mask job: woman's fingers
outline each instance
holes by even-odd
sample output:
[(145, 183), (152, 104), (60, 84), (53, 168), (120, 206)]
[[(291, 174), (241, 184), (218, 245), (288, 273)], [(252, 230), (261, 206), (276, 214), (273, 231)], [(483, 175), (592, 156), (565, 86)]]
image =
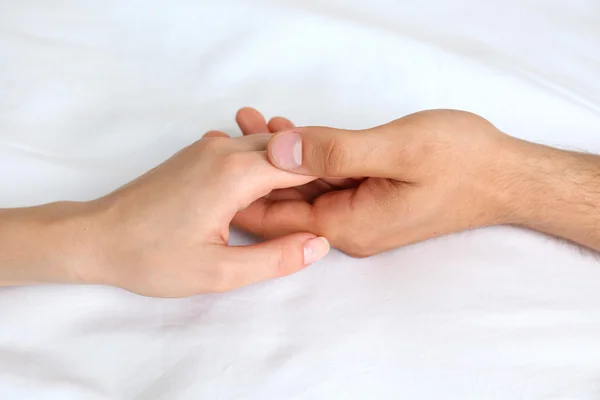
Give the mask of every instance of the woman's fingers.
[(253, 108), (247, 107), (239, 109), (235, 116), (236, 122), (242, 131), (243, 135), (251, 135), (261, 133), (270, 133), (267, 123), (264, 117), (260, 112)]
[(213, 130), (206, 132), (202, 137), (202, 138), (206, 138), (221, 137), (227, 138), (230, 136), (225, 133), (221, 131)]
[(313, 206), (307, 202), (300, 200), (293, 200), (273, 201), (262, 198), (253, 202), (236, 214), (232, 221), (233, 225), (249, 233), (265, 238), (274, 238), (298, 232), (311, 232), (315, 233), (318, 229)]
[(268, 128), (271, 133), (274, 133), (285, 130), (293, 129), (295, 126), (291, 121), (286, 118), (282, 117), (273, 117), (268, 123)]
[(244, 137), (231, 138), (223, 132), (219, 131), (209, 131), (202, 136), (202, 139), (227, 138), (232, 140), (229, 143), (235, 146), (236, 150), (241, 151), (258, 151), (265, 152), (269, 139), (272, 136), (269, 134), (255, 134), (250, 136)]
[(213, 264), (218, 265), (220, 278), (214, 290), (218, 292), (233, 289), (265, 280), (278, 278), (292, 274), (321, 259), (329, 252), (330, 247), (326, 238), (317, 236), (307, 232), (305, 233), (296, 233), (250, 246), (237, 246), (233, 247), (219, 246), (213, 250)]
[(289, 119), (282, 117), (273, 117), (268, 123), (262, 113), (255, 109), (250, 107), (243, 107), (236, 114), (236, 121), (241, 130), (244, 135), (251, 135), (259, 133), (275, 133), (284, 130), (288, 130), (294, 128), (295, 126)]

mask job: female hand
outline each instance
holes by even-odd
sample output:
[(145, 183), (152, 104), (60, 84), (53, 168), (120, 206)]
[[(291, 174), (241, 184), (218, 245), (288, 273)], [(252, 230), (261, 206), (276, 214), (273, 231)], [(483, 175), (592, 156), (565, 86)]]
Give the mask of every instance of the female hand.
[(219, 133), (210, 132), (204, 138), (189, 146), (146, 174), (108, 195), (84, 205), (85, 215), (79, 225), (85, 232), (90, 252), (77, 272), (80, 281), (118, 286), (142, 295), (165, 297), (181, 297), (202, 293), (221, 292), (264, 280), (292, 274), (324, 256), (330, 250), (327, 240), (308, 232), (295, 233), (259, 244), (242, 247), (228, 247), (229, 226), (236, 213), (273, 190), (307, 184), (315, 179), (279, 170), (269, 163), (265, 150), (270, 135), (256, 135), (232, 140)]

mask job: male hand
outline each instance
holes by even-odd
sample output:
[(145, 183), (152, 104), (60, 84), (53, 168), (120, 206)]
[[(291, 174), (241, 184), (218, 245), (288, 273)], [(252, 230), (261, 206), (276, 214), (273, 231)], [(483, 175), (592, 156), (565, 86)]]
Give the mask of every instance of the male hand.
[(296, 232), (310, 232), (327, 237), (333, 246), (353, 256), (363, 257), (408, 244), (450, 233), (494, 224), (517, 223), (514, 200), (518, 195), (515, 183), (523, 153), (529, 144), (504, 134), (483, 118), (467, 112), (451, 110), (433, 110), (416, 113), (374, 128), (356, 131), (319, 127), (294, 128), (290, 122), (267, 125), (259, 113), (248, 109), (238, 112), (238, 124), (242, 114), (242, 124), (252, 125), (253, 129), (243, 129), (246, 134), (285, 130), (274, 135), (269, 143), (268, 152), (270, 161), (281, 169), (309, 176), (339, 178), (335, 181), (327, 178), (315, 189), (316, 183), (307, 184), (314, 189), (308, 192), (303, 188), (295, 195), (290, 195), (290, 190), (258, 200), (237, 214), (233, 223), (243, 229), (264, 237), (276, 237)]

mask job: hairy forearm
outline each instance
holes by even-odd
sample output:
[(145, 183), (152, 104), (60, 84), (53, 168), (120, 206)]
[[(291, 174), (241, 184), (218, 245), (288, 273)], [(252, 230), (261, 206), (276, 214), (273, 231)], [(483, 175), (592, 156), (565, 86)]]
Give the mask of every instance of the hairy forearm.
[(23, 284), (48, 283), (74, 283), (78, 281), (76, 270), (77, 264), (84, 259), (84, 253), (89, 247), (86, 241), (89, 236), (86, 232), (88, 228), (82, 210), (83, 203), (67, 202), (62, 202), (33, 207), (14, 209), (0, 209), (0, 286), (11, 286)]
[(564, 238), (600, 252), (600, 156), (567, 151), (530, 143), (522, 143), (514, 180), (512, 199), (512, 223)]

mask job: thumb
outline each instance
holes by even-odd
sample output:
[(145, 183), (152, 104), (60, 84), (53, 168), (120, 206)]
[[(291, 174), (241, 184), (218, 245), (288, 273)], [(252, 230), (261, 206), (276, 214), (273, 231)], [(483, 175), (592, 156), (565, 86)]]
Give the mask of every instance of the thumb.
[(393, 136), (385, 135), (385, 131), (381, 127), (360, 131), (346, 130), (322, 127), (305, 127), (275, 134), (268, 143), (268, 152), (269, 160), (278, 168), (291, 171), (295, 173), (323, 177), (353, 177), (358, 176), (381, 177), (389, 177), (397, 161), (394, 149)]
[(329, 252), (330, 248), (328, 241), (323, 237), (318, 237), (309, 233), (297, 233), (254, 245), (234, 247), (223, 247), (219, 262), (222, 267), (222, 279), (218, 286), (220, 290), (229, 290), (261, 281), (290, 275), (321, 259)]

